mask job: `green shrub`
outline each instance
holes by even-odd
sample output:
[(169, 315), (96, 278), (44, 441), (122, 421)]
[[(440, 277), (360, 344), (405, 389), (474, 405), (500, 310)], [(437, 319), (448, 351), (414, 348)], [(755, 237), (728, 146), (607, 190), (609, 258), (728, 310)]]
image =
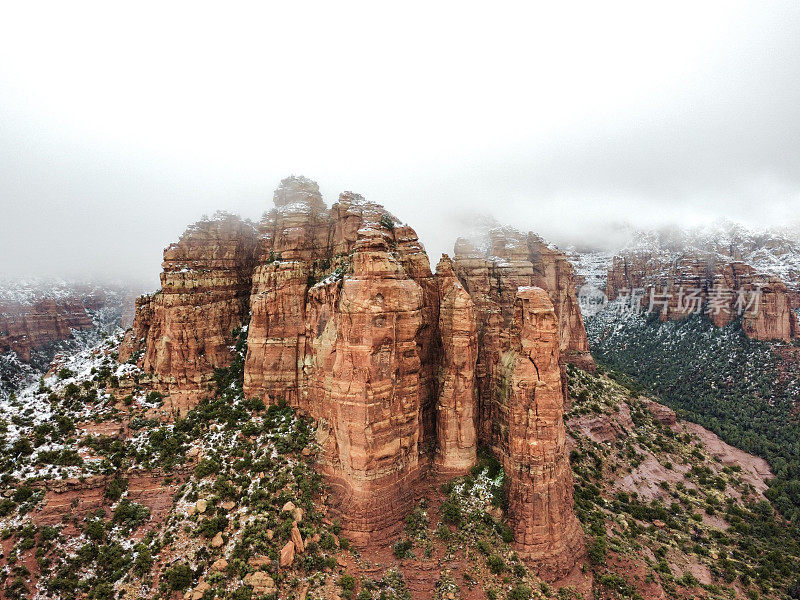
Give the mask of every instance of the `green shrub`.
[(413, 544), (410, 540), (400, 540), (394, 544), (393, 548), (393, 552), (396, 557), (400, 559), (409, 557), (412, 554), (411, 551)]
[(57, 377), (61, 380), (67, 379), (73, 377), (74, 377), (75, 373), (69, 369), (65, 367), (63, 367), (57, 371)]
[(440, 524), (437, 530), (437, 535), (440, 539), (444, 541), (448, 541), (452, 539), (453, 535), (449, 527), (444, 524)]
[(188, 564), (184, 563), (179, 563), (167, 569), (163, 573), (164, 577), (170, 589), (174, 591), (185, 591), (192, 583), (194, 577), (194, 573)]
[(453, 524), (453, 525), (460, 526), (462, 522), (462, 513), (460, 505), (456, 499), (450, 499), (441, 504), (441, 516), (444, 523)]
[(379, 224), (383, 227), (393, 232), (396, 226), (394, 219), (388, 214), (382, 214), (379, 220)]
[(588, 554), (591, 562), (597, 565), (605, 564), (607, 549), (607, 541), (605, 537), (597, 537), (592, 540), (589, 547)]
[(348, 573), (341, 574), (338, 584), (342, 588), (343, 594), (346, 598), (352, 598), (352, 595), (355, 589), (356, 583), (356, 578)]
[(220, 463), (213, 459), (207, 458), (203, 458), (195, 468), (195, 475), (198, 479), (202, 479), (208, 476), (218, 474), (221, 467)]
[(499, 555), (493, 554), (487, 558), (487, 564), (491, 572), (495, 574), (500, 574), (506, 570), (506, 566), (503, 560)]
[(121, 525), (128, 529), (134, 529), (144, 522), (150, 515), (150, 510), (145, 506), (131, 501), (126, 498), (120, 501), (114, 511), (112, 521), (115, 524)]
[(115, 502), (119, 500), (124, 492), (127, 488), (127, 480), (119, 477), (116, 477), (111, 480), (105, 490), (104, 495), (113, 502)]
[(508, 594), (507, 597), (508, 600), (531, 600), (533, 592), (528, 586), (520, 584), (511, 589)]

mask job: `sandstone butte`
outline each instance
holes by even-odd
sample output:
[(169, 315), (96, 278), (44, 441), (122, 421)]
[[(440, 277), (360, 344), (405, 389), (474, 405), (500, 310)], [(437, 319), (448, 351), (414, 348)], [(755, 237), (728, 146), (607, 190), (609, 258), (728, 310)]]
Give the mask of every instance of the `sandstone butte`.
[(426, 479), (465, 473), (475, 463), (477, 446), (488, 446), (504, 465), (509, 487), (509, 517), (518, 551), (544, 578), (559, 579), (581, 564), (584, 551), (583, 533), (573, 510), (573, 488), (563, 421), (566, 360), (590, 370), (593, 366), (575, 293), (573, 269), (563, 254), (533, 235), (502, 228), (490, 232), (490, 246), (479, 251), (466, 240), (458, 240), (453, 259), (443, 254), (435, 274), (413, 228), (400, 224), (381, 206), (346, 191), (329, 210), (323, 201), (316, 183), (303, 177), (284, 178), (274, 196), (274, 206), (256, 227), (230, 215), (199, 222), (165, 250), (160, 292), (137, 300), (135, 320), (120, 349), (120, 361), (135, 355), (173, 412), (185, 411), (208, 392), (213, 369), (231, 363), (234, 327), (248, 325), (244, 394), (271, 402), (284, 400), (317, 420), (322, 469), (329, 483), (334, 510), (341, 516), (345, 534), (356, 544), (379, 542), (396, 532)]
[[(643, 290), (642, 306), (649, 307), (652, 292), (655, 309), (659, 311), (661, 320), (678, 320), (686, 317), (694, 311), (695, 303), (681, 296), (681, 288), (687, 295), (689, 290), (699, 290), (696, 295), (701, 306), (714, 306), (707, 314), (717, 327), (725, 326), (741, 316), (742, 329), (748, 337), (759, 340), (778, 340), (789, 341), (800, 335), (800, 325), (794, 311), (800, 304), (800, 295), (788, 289), (786, 284), (778, 277), (759, 273), (752, 267), (740, 261), (726, 261), (704, 256), (695, 256), (673, 261), (665, 261), (644, 252), (614, 257), (608, 272), (606, 293), (610, 301), (637, 288)], [(750, 300), (760, 291), (759, 300), (751, 304)], [(739, 292), (744, 294), (742, 302)]]

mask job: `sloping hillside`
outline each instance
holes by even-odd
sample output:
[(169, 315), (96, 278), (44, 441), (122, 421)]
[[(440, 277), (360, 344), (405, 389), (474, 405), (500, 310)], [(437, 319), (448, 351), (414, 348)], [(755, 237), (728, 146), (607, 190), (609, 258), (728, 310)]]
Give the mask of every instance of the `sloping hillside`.
[(569, 368), (570, 396), (575, 399), (565, 421), (572, 440), (571, 458), (576, 479), (576, 510), (591, 539), (589, 554), (598, 598), (695, 598), (766, 597), (781, 598), (800, 593), (800, 540), (797, 529), (780, 517), (763, 495), (771, 473), (766, 462), (732, 447), (698, 425), (677, 419), (673, 411), (603, 373), (593, 374)]

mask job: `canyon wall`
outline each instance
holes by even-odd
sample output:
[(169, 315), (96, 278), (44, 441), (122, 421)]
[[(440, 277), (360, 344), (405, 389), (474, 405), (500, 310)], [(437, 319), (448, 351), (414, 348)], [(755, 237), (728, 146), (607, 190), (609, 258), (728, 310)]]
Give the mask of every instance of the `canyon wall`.
[(798, 305), (795, 295), (779, 277), (756, 272), (753, 267), (738, 261), (721, 261), (705, 257), (694, 257), (666, 260), (656, 255), (639, 253), (615, 257), (608, 272), (606, 293), (611, 301), (621, 296), (637, 295), (636, 304), (644, 310), (653, 310), (659, 313), (662, 320), (679, 319), (698, 312), (704, 312), (718, 326), (724, 326), (741, 317), (743, 332), (753, 339), (790, 341), (800, 335), (800, 325), (793, 309)]
[(29, 305), (13, 303), (0, 305), (0, 352), (11, 351), (16, 352), (20, 359), (26, 362), (31, 361), (31, 350), (68, 338), (73, 330), (86, 330), (94, 326), (81, 298), (70, 298), (59, 300), (47, 298)]
[(574, 567), (583, 550), (581, 526), (573, 512), (573, 482), (567, 451), (563, 412), (562, 383), (559, 362), (559, 334), (558, 319), (552, 303), (544, 289), (535, 288), (519, 288), (514, 303), (514, 318), (511, 330), (511, 343), (502, 360), (505, 382), (499, 399), (507, 413), (507, 438), (500, 441), (506, 448), (501, 454), (506, 472), (510, 476), (509, 499), (509, 513), (517, 545), (521, 555), (543, 566), (539, 572), (556, 578)]
[[(74, 331), (109, 330), (123, 322), (126, 310), (133, 311), (134, 295), (129, 289), (114, 286), (32, 278), (28, 280), (13, 280), (0, 282), (0, 353), (15, 352), (22, 362), (49, 362), (57, 348), (59, 342), (70, 339)], [(39, 368), (46, 368), (48, 364), (40, 364)]]
[[(328, 210), (315, 183), (301, 176), (284, 179), (273, 197), (274, 206), (256, 227), (233, 218), (199, 223), (166, 251), (161, 293), (138, 300), (135, 321), (120, 350), (120, 360), (135, 359), (152, 377), (152, 385), (168, 394), (172, 408), (186, 409), (207, 393), (214, 368), (231, 362), (232, 329), (248, 322), (244, 380), (244, 396), (286, 402), (317, 419), (324, 471), (346, 535), (359, 545), (395, 536), (427, 476), (450, 477), (467, 472), (475, 463), (479, 444), (490, 447), (506, 466), (511, 493), (510, 515), (520, 551), (550, 577), (561, 577), (582, 559), (583, 537), (572, 510), (572, 484), (564, 444), (562, 371), (564, 359), (593, 367), (575, 297), (572, 270), (564, 256), (534, 236), (504, 229), (493, 232), (491, 253), (481, 253), (461, 239), (453, 261), (444, 254), (435, 274), (414, 230), (360, 195), (345, 191)], [(528, 367), (532, 360), (542, 364), (534, 379)]]

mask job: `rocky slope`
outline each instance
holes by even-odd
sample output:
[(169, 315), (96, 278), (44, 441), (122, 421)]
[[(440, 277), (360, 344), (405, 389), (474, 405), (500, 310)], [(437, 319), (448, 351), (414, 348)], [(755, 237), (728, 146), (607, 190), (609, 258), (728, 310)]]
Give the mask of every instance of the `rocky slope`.
[(665, 598), (794, 597), (800, 590), (797, 572), (800, 562), (797, 528), (780, 517), (764, 497), (772, 474), (766, 462), (729, 445), (701, 426), (681, 420), (672, 410), (632, 390), (619, 374), (603, 375), (570, 370), (570, 386), (576, 400), (566, 418), (576, 482), (576, 508), (589, 537), (590, 563), (595, 574), (595, 598)]
[(598, 360), (632, 377), (643, 388), (659, 393), (673, 408), (682, 410), (686, 417), (712, 430), (729, 443), (769, 460), (776, 475), (766, 495), (787, 519), (800, 522), (800, 449), (796, 444), (800, 431), (800, 351), (795, 343), (750, 339), (736, 322), (720, 328), (699, 314), (680, 321), (665, 322), (639, 315), (615, 311), (612, 304), (607, 309), (586, 320), (594, 353)]
[[(769, 469), (764, 462), (726, 445), (706, 430), (679, 420), (673, 412), (606, 376), (567, 367), (573, 405), (560, 436), (571, 452), (576, 488), (575, 505), (591, 549), (573, 576), (553, 585), (541, 579), (519, 550), (511, 514), (519, 508), (509, 470), (526, 463), (534, 477), (547, 476), (537, 468), (535, 438), (505, 465), (481, 450), (467, 475), (425, 480), (399, 530), (385, 543), (356, 548), (342, 531), (330, 490), (316, 472), (324, 460), (318, 425), (286, 406), (245, 399), (242, 388), (247, 343), (246, 332), (236, 331), (231, 367), (216, 371), (213, 393), (180, 418), (166, 424), (158, 418), (167, 409), (159, 395), (149, 391), (145, 372), (116, 360), (118, 337), (63, 360), (60, 372), (21, 392), (13, 403), (0, 405), (7, 428), (2, 435), (0, 597), (79, 598), (241, 599), (246, 598), (396, 600), (442, 600), (608, 598), (728, 598), (733, 594), (783, 599), (797, 572), (799, 552), (796, 535), (762, 501)], [(535, 388), (537, 399), (559, 390), (554, 309), (541, 306), (546, 294), (529, 289), (516, 309), (521, 321), (541, 332), (535, 344), (524, 346), (542, 373), (542, 383), (517, 389), (522, 395)], [(524, 356), (510, 366), (518, 382), (531, 380)], [(593, 587), (582, 571), (595, 574)]]
[(475, 464), (478, 446), (489, 445), (508, 470), (511, 491), (509, 512), (518, 550), (541, 573), (555, 580), (579, 566), (583, 550), (582, 535), (572, 512), (571, 488), (562, 418), (565, 396), (564, 364), (570, 361), (593, 367), (574, 290), (573, 272), (565, 256), (532, 235), (504, 229), (493, 232), (490, 253), (479, 257), (457, 245), (454, 261), (444, 256), (435, 274), (415, 232), (376, 204), (345, 191), (330, 209), (326, 206), (315, 183), (303, 177), (289, 177), (276, 189), (273, 207), (255, 228), (231, 217), (197, 224), (165, 252), (162, 292), (138, 302), (136, 320), (120, 350), (120, 359), (135, 362), (147, 375), (140, 381), (165, 397), (164, 413), (184, 414), (206, 395), (215, 370), (231, 362), (233, 328), (247, 326), (247, 343), (243, 374), (243, 394), (269, 403), (286, 402), (319, 423), (320, 467), (331, 489), (331, 507), (342, 518), (342, 531), (362, 547), (395, 535), (414, 504), (426, 476), (462, 474)]

